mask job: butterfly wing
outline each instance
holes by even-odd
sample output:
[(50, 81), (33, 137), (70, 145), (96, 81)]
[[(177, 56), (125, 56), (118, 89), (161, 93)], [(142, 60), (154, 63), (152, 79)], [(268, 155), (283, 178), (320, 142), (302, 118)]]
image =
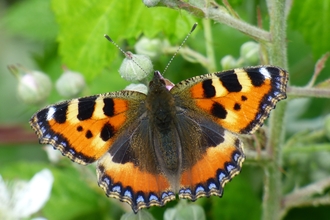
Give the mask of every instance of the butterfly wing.
[(128, 124), (129, 120), (128, 115), (132, 115), (136, 117), (136, 112), (133, 113), (130, 109), (139, 109), (139, 100), (143, 99), (145, 95), (137, 92), (123, 91), (125, 92), (110, 93), (75, 99), (48, 106), (33, 115), (30, 120), (30, 124), (37, 134), (41, 144), (50, 144), (62, 152), (62, 154), (74, 161), (81, 164), (86, 164), (91, 163), (97, 160), (107, 152), (112, 144), (117, 134)]
[(125, 132), (118, 136), (115, 142), (112, 146), (108, 154), (105, 154), (98, 162), (98, 166), (97, 171), (99, 180), (99, 184), (105, 191), (108, 196), (119, 199), (130, 204), (135, 213), (142, 208), (153, 206), (162, 206), (169, 201), (175, 199), (175, 194), (167, 177), (163, 172), (154, 152), (153, 141), (150, 134), (149, 123), (148, 119), (143, 115), (127, 128)]
[[(270, 111), (278, 101), (286, 97), (285, 91), (288, 77), (286, 72), (276, 67), (268, 66), (262, 66), (253, 68), (239, 69), (195, 77), (181, 82), (174, 87), (171, 91), (176, 98), (176, 102), (179, 108), (178, 112), (185, 112), (178, 114), (178, 128), (181, 137), (190, 136), (184, 129), (188, 126), (197, 128), (192, 139), (199, 144), (191, 145), (182, 144), (183, 148), (183, 161), (190, 161), (192, 162), (183, 167), (180, 179), (180, 186), (179, 197), (194, 200), (200, 197), (214, 195), (222, 196), (224, 185), (240, 172), (241, 166), (244, 159), (243, 147), (241, 142), (235, 133), (239, 133), (243, 134), (252, 133), (261, 126), (264, 121), (268, 116)], [(197, 156), (195, 152), (199, 152)], [(190, 158), (196, 158), (192, 160)]]
[(50, 144), (72, 160), (81, 164), (88, 164), (97, 161), (97, 173), (100, 187), (105, 191), (108, 196), (124, 201), (130, 204), (135, 212), (142, 208), (154, 205), (162, 205), (171, 200), (175, 199), (175, 194), (171, 191), (170, 184), (165, 176), (161, 171), (158, 163), (155, 158), (150, 136), (149, 132), (148, 119), (146, 118), (145, 99), (146, 95), (141, 93), (130, 91), (117, 92), (81, 98), (63, 102), (46, 107), (33, 115), (30, 121), (32, 127), (36, 132), (42, 144)]
[(286, 85), (288, 80), (288, 76), (287, 72), (277, 67), (269, 66), (261, 66), (242, 69), (237, 69), (215, 73), (194, 77), (181, 82), (174, 87), (172, 93), (182, 98), (177, 99), (179, 103), (186, 103), (186, 108), (188, 108), (208, 114), (220, 125), (224, 128), (233, 132), (243, 134), (251, 134), (260, 127), (268, 116), (270, 112), (278, 101), (286, 98)]
[(177, 128), (180, 138), (182, 149), (182, 171), (179, 180), (179, 188), (178, 192), (180, 198), (187, 198), (193, 200), (193, 201), (200, 197), (214, 195), (221, 196), (222, 194), (224, 185), (232, 178), (239, 173), (244, 157), (242, 144), (238, 137), (220, 126), (208, 117), (203, 116), (187, 110), (184, 114), (178, 114), (178, 124)]

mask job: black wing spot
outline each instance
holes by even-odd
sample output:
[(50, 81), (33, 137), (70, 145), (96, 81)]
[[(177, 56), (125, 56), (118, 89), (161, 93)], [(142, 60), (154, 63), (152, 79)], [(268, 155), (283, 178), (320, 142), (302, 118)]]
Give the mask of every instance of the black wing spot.
[(112, 137), (113, 137), (114, 133), (114, 128), (108, 123), (104, 124), (104, 125), (101, 131), (100, 136), (102, 139), (102, 140), (106, 142), (107, 141)]
[(79, 132), (83, 131), (83, 127), (82, 126), (78, 126), (77, 129), (78, 133)]
[(114, 102), (112, 98), (104, 98), (103, 103), (104, 101), (104, 104), (103, 111), (105, 115), (110, 117), (114, 115)]
[(210, 79), (203, 81), (202, 86), (204, 90), (204, 94), (205, 98), (210, 98), (215, 96), (216, 95), (216, 91), (213, 85), (212, 84), (212, 80)]
[(234, 108), (234, 110), (239, 111), (241, 109), (241, 105), (239, 103), (235, 103)]
[(54, 120), (58, 123), (61, 124), (66, 122), (66, 118), (67, 118), (66, 116), (68, 108), (68, 103), (64, 103), (59, 105), (58, 104), (55, 108), (54, 106), (55, 110), (55, 111), (53, 115)]
[(93, 97), (82, 98), (78, 99), (78, 113), (77, 118), (81, 121), (86, 120), (91, 118), (93, 114), (95, 106), (95, 101), (97, 97), (98, 96), (91, 96)]
[(250, 79), (253, 86), (258, 87), (262, 86), (263, 82), (264, 84), (265, 79), (264, 75), (260, 73), (260, 69), (258, 68), (253, 68), (249, 69), (246, 69), (246, 72)]
[(222, 83), (222, 85), (226, 88), (228, 92), (238, 92), (242, 90), (242, 85), (240, 84), (236, 74), (234, 73), (226, 75), (222, 76), (220, 74), (219, 78)]
[(211, 111), (212, 115), (218, 118), (225, 119), (227, 115), (227, 112), (225, 108), (220, 104), (216, 102), (215, 102), (212, 107)]
[(247, 97), (243, 95), (242, 94), (241, 99), (242, 101), (246, 101), (247, 99)]
[(93, 135), (91, 131), (89, 130), (88, 130), (85, 135), (86, 138), (89, 139), (93, 137)]

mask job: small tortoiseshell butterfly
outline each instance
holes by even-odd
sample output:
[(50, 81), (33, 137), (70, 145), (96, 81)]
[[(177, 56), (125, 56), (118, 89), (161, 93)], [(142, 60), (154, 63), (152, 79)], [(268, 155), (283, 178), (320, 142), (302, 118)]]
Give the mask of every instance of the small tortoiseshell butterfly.
[(278, 101), (286, 98), (287, 72), (275, 66), (258, 66), (213, 73), (199, 76), (182, 81), (169, 90), (165, 87), (165, 80), (159, 72), (155, 70), (147, 95), (136, 91), (121, 91), (70, 100), (46, 107), (32, 116), (30, 123), (40, 139), (40, 143), (52, 145), (72, 160), (80, 164), (89, 164), (97, 161), (97, 169), (98, 183), (108, 196), (130, 204), (134, 212), (150, 206), (162, 206), (170, 200), (174, 200), (177, 193), (180, 197), (194, 201), (201, 197), (214, 195), (222, 196), (224, 185), (240, 172), (244, 156), (242, 143), (236, 134), (251, 134), (260, 127)]

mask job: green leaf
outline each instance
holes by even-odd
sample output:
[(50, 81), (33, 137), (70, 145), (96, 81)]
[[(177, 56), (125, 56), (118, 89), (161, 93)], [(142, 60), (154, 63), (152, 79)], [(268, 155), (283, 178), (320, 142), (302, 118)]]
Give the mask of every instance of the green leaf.
[(193, 23), (190, 19), (181, 12), (165, 8), (146, 8), (141, 1), (121, 0), (123, 1), (109, 0), (53, 0), (52, 5), (58, 23), (60, 27), (60, 34), (58, 38), (60, 45), (60, 54), (64, 63), (71, 69), (77, 71), (82, 72), (88, 80), (93, 78), (100, 73), (106, 66), (110, 64), (119, 53), (117, 48), (110, 44), (102, 35), (107, 34), (115, 41), (118, 42), (122, 39), (136, 38), (142, 34), (142, 33), (149, 37), (154, 37), (157, 33), (162, 32), (166, 36), (170, 38), (183, 38), (189, 31)]
[(303, 36), (305, 40), (309, 43), (312, 48), (313, 54), (315, 60), (319, 59), (325, 52), (330, 51), (330, 33), (329, 29), (330, 13), (330, 5), (329, 1), (304, 0), (305, 1), (294, 1), (291, 13), (289, 19), (289, 25), (294, 29), (300, 32)]
[(57, 35), (58, 29), (57, 25), (55, 21), (54, 15), (51, 10), (50, 0), (29, 0), (25, 1), (21, 1), (11, 7), (10, 7), (3, 20), (5, 26), (10, 30), (15, 33), (36, 41), (54, 41)]
[(237, 220), (241, 219), (248, 220), (260, 219), (261, 213), (261, 203), (260, 199), (254, 189), (261, 187), (262, 176), (262, 172), (254, 167), (244, 165), (240, 174), (236, 177), (224, 187), (224, 193), (222, 198), (217, 197), (213, 196), (208, 200), (205, 201), (211, 204), (210, 214), (212, 218), (209, 215), (209, 218), (214, 219), (226, 219)]

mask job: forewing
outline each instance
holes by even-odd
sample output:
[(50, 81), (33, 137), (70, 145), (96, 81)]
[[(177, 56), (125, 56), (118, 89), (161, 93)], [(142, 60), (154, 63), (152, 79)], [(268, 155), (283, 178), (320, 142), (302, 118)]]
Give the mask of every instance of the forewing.
[(171, 91), (177, 98), (177, 103), (185, 108), (201, 112), (210, 116), (215, 121), (224, 128), (230, 131), (243, 134), (252, 133), (261, 126), (278, 101), (286, 98), (286, 89), (288, 78), (287, 72), (277, 67), (269, 66), (260, 66), (241, 69), (236, 69), (228, 71), (198, 76), (181, 82), (174, 87)]
[(141, 93), (130, 91), (117, 92), (98, 95), (65, 101), (45, 108), (36, 113), (30, 120), (30, 124), (35, 131), (39, 138), (41, 144), (50, 144), (60, 151), (66, 156), (77, 163), (84, 164), (92, 163), (100, 158), (110, 149), (117, 135), (125, 129), (132, 119), (134, 120), (142, 110), (139, 102), (145, 100), (145, 95)]

